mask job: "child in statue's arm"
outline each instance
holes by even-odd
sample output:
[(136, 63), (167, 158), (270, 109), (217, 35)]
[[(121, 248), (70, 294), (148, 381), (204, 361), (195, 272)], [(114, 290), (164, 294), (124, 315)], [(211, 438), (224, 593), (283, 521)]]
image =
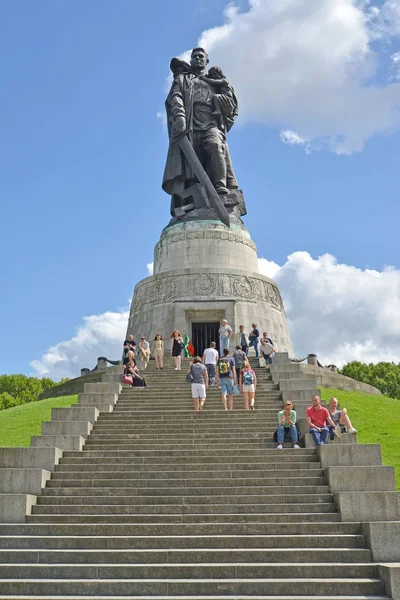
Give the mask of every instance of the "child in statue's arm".
[(229, 93), (229, 82), (225, 77), (221, 68), (216, 66), (210, 68), (207, 74), (200, 76), (201, 79), (207, 82), (218, 89), (219, 89), (220, 93), (215, 95), (213, 99), (214, 101), (214, 110), (213, 114), (218, 116), (219, 119), (222, 125), (223, 123), (223, 114), (221, 110), (220, 99), (220, 95)]

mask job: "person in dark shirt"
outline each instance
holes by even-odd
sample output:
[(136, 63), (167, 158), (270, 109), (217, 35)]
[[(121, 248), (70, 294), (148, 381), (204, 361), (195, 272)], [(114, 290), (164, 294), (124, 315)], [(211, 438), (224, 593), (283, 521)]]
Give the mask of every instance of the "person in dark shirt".
[(256, 358), (259, 358), (258, 345), (259, 341), (260, 333), (257, 327), (257, 324), (253, 323), (252, 326), (252, 330), (249, 335), (249, 347), (254, 347)]
[(136, 344), (134, 340), (133, 335), (130, 335), (124, 342), (124, 346), (127, 344), (132, 347), (132, 349), (134, 352), (136, 348)]

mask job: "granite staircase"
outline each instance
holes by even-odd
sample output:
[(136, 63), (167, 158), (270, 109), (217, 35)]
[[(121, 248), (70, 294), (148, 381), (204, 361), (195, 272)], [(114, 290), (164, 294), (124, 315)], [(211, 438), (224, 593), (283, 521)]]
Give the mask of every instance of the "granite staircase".
[(255, 411), (244, 411), (242, 397), (236, 397), (233, 412), (223, 411), (218, 388), (209, 388), (205, 410), (194, 413), (189, 384), (185, 384), (186, 362), (181, 371), (174, 371), (170, 361), (164, 370), (157, 372), (152, 361), (145, 374), (148, 388), (123, 388), (113, 412), (101, 412), (81, 451), (65, 451), (25, 524), (0, 525), (0, 600), (79, 599), (157, 599), (282, 600), (309, 599), (376, 600), (388, 596), (358, 522), (342, 522), (315, 449), (276, 449), (272, 439), (282, 401), (281, 393), (265, 369), (259, 368), (253, 360), (258, 379)]

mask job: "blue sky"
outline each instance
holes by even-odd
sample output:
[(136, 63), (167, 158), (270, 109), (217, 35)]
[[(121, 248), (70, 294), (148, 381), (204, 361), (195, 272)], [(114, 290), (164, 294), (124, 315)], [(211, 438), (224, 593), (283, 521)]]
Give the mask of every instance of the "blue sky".
[[(2, 282), (0, 301), (0, 373), (34, 373), (31, 361), (39, 361), (50, 347), (73, 338), (87, 316), (125, 313), (136, 282), (145, 276), (160, 232), (169, 219), (169, 198), (160, 188), (167, 147), (167, 134), (158, 113), (163, 113), (169, 60), (197, 44), (200, 37), (210, 50), (210, 58), (224, 69), (239, 95), (241, 115), (228, 137), (234, 166), (248, 205), (247, 225), (270, 274), (282, 275), (289, 255), (308, 252), (315, 264), (327, 252), (364, 278), (367, 268), (382, 273), (386, 265), (394, 265), (393, 302), (384, 321), (390, 322), (393, 306), (400, 306), (398, 223), (400, 219), (398, 179), (400, 93), (396, 69), (396, 53), (400, 51), (400, 2), (374, 2), (362, 10), (355, 0), (323, 0), (307, 5), (308, 14), (298, 16), (304, 2), (287, 0), (285, 13), (273, 14), (273, 0), (237, 3), (237, 11), (223, 13), (226, 3), (219, 0), (174, 0), (139, 3), (128, 0), (67, 0), (30, 2), (15, 0), (0, 3), (2, 82), (0, 102), (0, 179)], [(51, 376), (69, 375), (80, 366), (93, 366), (101, 345), (93, 344), (93, 354), (82, 354), (75, 346), (67, 370), (48, 370)], [(292, 328), (301, 321), (289, 291), (300, 286), (301, 264), (294, 278), (284, 281)], [(378, 347), (387, 346), (384, 355), (394, 359), (400, 349), (400, 332), (386, 344), (393, 331), (390, 323)], [(301, 22), (319, 32), (319, 19), (333, 39), (301, 38)], [(365, 347), (377, 334), (361, 335), (372, 316), (366, 309), (354, 338)], [(319, 336), (335, 324), (323, 325), (324, 306), (330, 298), (319, 294)], [(293, 30), (299, 47), (293, 59), (288, 53), (285, 36), (293, 40)], [(385, 286), (367, 291), (367, 296), (389, 296)], [(308, 325), (298, 339), (314, 339)], [(350, 297), (354, 293), (351, 282), (343, 286)], [(347, 310), (355, 310), (341, 299), (336, 302)], [(306, 288), (299, 306), (307, 303)], [(379, 319), (372, 326), (383, 331)], [(304, 347), (299, 341), (295, 345), (299, 353)], [(114, 337), (120, 340), (121, 325)], [(93, 364), (79, 364), (84, 358)], [(318, 285), (318, 277), (308, 285)]]

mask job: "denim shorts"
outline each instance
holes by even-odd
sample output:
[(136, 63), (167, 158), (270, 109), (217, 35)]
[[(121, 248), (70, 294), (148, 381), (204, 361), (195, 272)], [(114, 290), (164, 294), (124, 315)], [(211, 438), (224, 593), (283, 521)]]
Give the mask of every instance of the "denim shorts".
[(233, 379), (229, 377), (221, 377), (220, 380), (221, 389), (221, 393), (224, 394), (233, 395)]

